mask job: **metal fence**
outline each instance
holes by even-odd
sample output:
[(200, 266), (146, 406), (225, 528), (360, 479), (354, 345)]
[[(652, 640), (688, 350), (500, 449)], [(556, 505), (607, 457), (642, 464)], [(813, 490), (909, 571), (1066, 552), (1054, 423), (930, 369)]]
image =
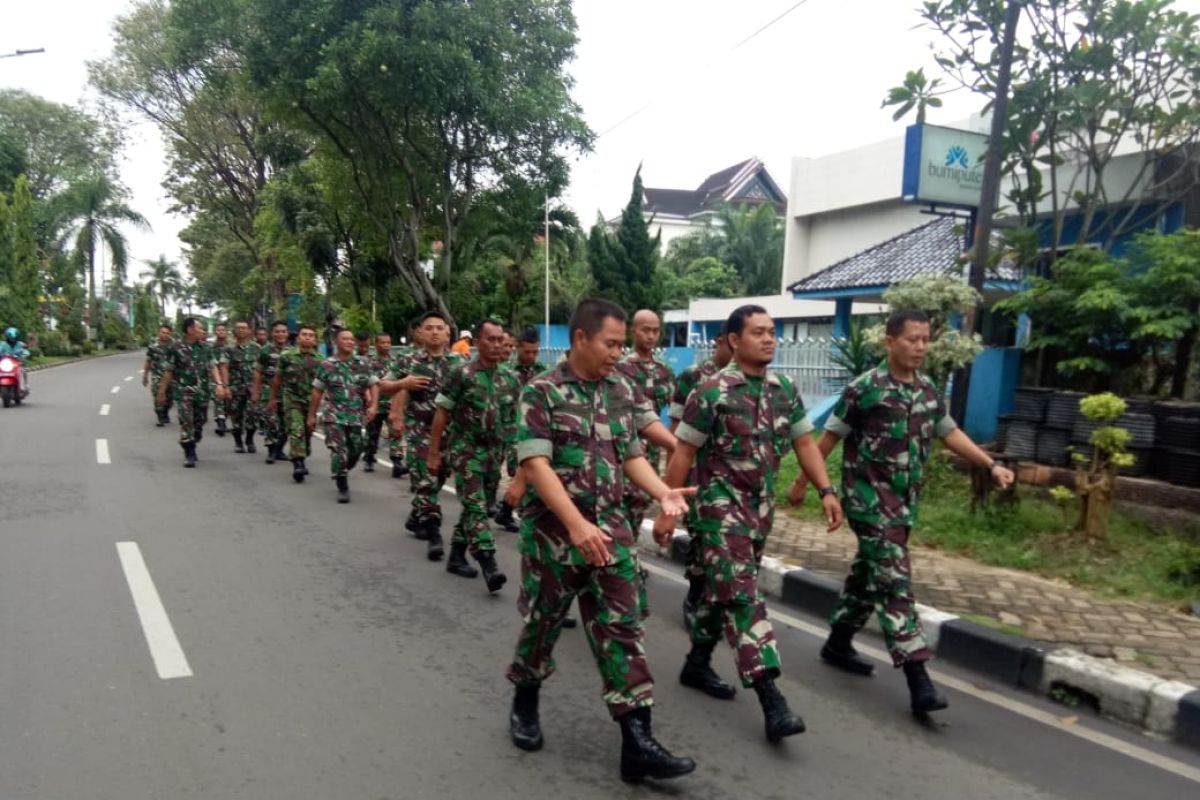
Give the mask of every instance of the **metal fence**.
[[(840, 393), (850, 378), (849, 373), (834, 364), (831, 359), (836, 342), (832, 339), (814, 338), (801, 340), (786, 340), (778, 342), (775, 359), (771, 366), (773, 370), (786, 375), (794, 382), (806, 402)], [(554, 365), (565, 352), (566, 348), (542, 348), (539, 360), (549, 365)], [(694, 361), (699, 362), (711, 356), (713, 348), (712, 343), (703, 343), (694, 348)]]

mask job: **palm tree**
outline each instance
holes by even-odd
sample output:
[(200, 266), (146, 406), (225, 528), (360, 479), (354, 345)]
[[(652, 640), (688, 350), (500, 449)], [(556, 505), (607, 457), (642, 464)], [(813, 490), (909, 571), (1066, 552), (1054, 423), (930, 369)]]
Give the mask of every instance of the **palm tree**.
[(157, 299), (161, 317), (165, 319), (165, 303), (168, 298), (178, 297), (184, 288), (184, 280), (176, 264), (172, 262), (167, 261), (164, 254), (160, 255), (156, 260), (144, 260), (143, 262), (149, 269), (141, 273), (140, 277), (146, 281), (145, 286), (147, 291)]
[(740, 205), (735, 208), (726, 203), (718, 208), (716, 215), (717, 227), (723, 239), (719, 255), (720, 260), (735, 267), (745, 282), (747, 294), (752, 296), (774, 294), (781, 292), (781, 275), (785, 234), (783, 224), (772, 204), (765, 203), (758, 205)]
[(51, 201), (51, 218), (57, 232), (56, 241), (60, 248), (70, 244), (86, 269), (90, 314), (90, 327), (99, 330), (99, 309), (96, 302), (95, 268), (97, 247), (104, 246), (109, 250), (114, 280), (123, 285), (127, 266), (127, 240), (118, 226), (124, 223), (146, 231), (150, 227), (145, 218), (125, 204), (125, 191), (103, 174), (71, 184)]

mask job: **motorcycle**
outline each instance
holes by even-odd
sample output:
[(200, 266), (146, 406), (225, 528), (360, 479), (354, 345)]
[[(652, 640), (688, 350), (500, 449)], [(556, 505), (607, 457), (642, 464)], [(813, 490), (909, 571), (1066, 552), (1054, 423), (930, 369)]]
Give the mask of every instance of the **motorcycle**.
[(13, 355), (0, 356), (0, 397), (6, 409), (14, 405), (20, 405), (29, 393), (25, 372), (21, 360)]

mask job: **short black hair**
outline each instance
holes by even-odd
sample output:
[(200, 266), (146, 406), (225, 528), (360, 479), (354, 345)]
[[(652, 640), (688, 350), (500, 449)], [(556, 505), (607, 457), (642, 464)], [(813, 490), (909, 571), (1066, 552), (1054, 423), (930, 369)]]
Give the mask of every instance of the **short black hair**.
[(296, 332), (298, 333), (304, 330), (308, 330), (312, 331), (315, 335), (317, 331), (314, 325), (309, 324), (305, 323), (301, 323), (298, 327)]
[(417, 318), (416, 327), (421, 327), (428, 319), (437, 319), (445, 323), (447, 322), (445, 315), (439, 311), (435, 310), (431, 310), (425, 312)]
[(502, 333), (507, 333), (507, 330), (502, 322), (494, 317), (487, 317), (481, 321), (477, 327), (481, 336), (485, 325), (490, 325), (499, 328)]
[(892, 313), (887, 320), (885, 330), (887, 336), (898, 336), (903, 332), (908, 322), (930, 324), (930, 318), (925, 311), (917, 309), (900, 309)]
[(526, 325), (519, 336), (519, 341), (522, 343), (540, 343), (540, 337), (538, 329), (532, 325)]
[(287, 322), (283, 320), (276, 320), (271, 323), (271, 327), (272, 331), (277, 327), (281, 326), (286, 329), (288, 326)]
[(726, 334), (734, 334), (741, 335), (744, 329), (746, 321), (748, 317), (756, 314), (768, 314), (767, 310), (760, 305), (752, 304), (746, 304), (735, 309), (728, 318), (724, 326), (724, 330)]
[(581, 301), (572, 314), (569, 324), (569, 336), (573, 338), (574, 332), (581, 329), (589, 340), (602, 328), (605, 320), (611, 317), (623, 323), (627, 322), (628, 318), (626, 313), (619, 305), (607, 300), (596, 298), (588, 298)]
[(255, 328), (255, 332), (261, 331), (268, 332), (268, 328), (267, 328), (263, 326), (258, 326)]
[(722, 322), (714, 338), (717, 339), (727, 337), (729, 331), (728, 326), (728, 320)]
[(355, 338), (357, 342), (367, 342), (371, 341), (371, 336), (368, 332), (364, 331), (355, 332)]
[(185, 334), (201, 322), (198, 318), (189, 316), (183, 320), (182, 329)]
[(218, 321), (214, 323), (214, 329), (217, 327), (224, 327), (228, 328), (228, 323), (224, 321)]
[(169, 331), (173, 331), (173, 326), (169, 323), (164, 322), (160, 324), (159, 329), (166, 329)]
[(374, 336), (375, 340), (377, 341), (382, 338), (386, 337), (391, 340), (392, 336), (390, 332), (385, 331), (381, 331)]

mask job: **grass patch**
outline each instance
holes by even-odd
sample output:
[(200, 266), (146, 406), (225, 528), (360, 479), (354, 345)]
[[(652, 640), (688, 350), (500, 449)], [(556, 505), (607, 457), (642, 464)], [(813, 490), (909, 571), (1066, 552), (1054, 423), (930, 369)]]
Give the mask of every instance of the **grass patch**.
[[(967, 556), (986, 564), (1023, 570), (1059, 579), (1117, 598), (1158, 600), (1184, 606), (1200, 600), (1200, 521), (1187, 523), (1183, 528), (1152, 524), (1115, 508), (1112, 515), (1107, 541), (1097, 546), (1084, 541), (1081, 534), (1065, 529), (1062, 511), (1040, 488), (1021, 486), (1019, 503), (1015, 508), (972, 511), (968, 476), (954, 469), (939, 448), (930, 460), (925, 489), (921, 498), (915, 542)], [(781, 466), (778, 488), (780, 507), (786, 506), (786, 490), (798, 472), (794, 456), (790, 454)], [(816, 494), (810, 487), (803, 508), (788, 511), (810, 521), (821, 519)], [(831, 477), (840, 488), (840, 446), (828, 459)]]
[(1017, 626), (1007, 624), (993, 618), (983, 615), (967, 613), (963, 613), (958, 615), (965, 620), (993, 630), (1011, 635), (1022, 637), (1026, 636), (1024, 630)]

